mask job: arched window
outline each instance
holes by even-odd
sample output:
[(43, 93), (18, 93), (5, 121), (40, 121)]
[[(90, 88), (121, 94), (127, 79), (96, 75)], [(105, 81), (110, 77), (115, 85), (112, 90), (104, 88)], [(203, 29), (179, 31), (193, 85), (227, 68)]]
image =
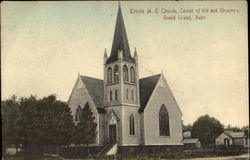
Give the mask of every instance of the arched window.
[(160, 136), (170, 136), (169, 121), (169, 117), (168, 112), (165, 106), (163, 105), (162, 105), (159, 112), (159, 130)]
[(112, 68), (110, 66), (108, 69), (108, 84), (112, 83)]
[(117, 96), (118, 92), (117, 94), (117, 89), (115, 89), (115, 100), (119, 99), (118, 98), (118, 94)]
[(135, 116), (131, 115), (129, 120), (130, 130), (130, 135), (135, 135), (135, 130), (134, 121), (134, 117)]
[(135, 71), (133, 67), (131, 67), (130, 70), (130, 81), (133, 83), (135, 83)]
[(126, 98), (128, 101), (129, 97), (128, 88), (127, 90), (126, 88)]
[(114, 70), (114, 82), (119, 82), (119, 70), (118, 65), (115, 65)]
[(81, 113), (81, 108), (82, 107), (78, 106), (76, 111), (75, 118), (75, 122), (79, 122), (80, 121)]
[(131, 100), (134, 100), (134, 90), (132, 88), (131, 93)]
[(110, 91), (110, 101), (112, 101), (112, 91)]
[(126, 83), (127, 82), (129, 81), (128, 74), (128, 69), (126, 65), (124, 65), (123, 68), (123, 79)]

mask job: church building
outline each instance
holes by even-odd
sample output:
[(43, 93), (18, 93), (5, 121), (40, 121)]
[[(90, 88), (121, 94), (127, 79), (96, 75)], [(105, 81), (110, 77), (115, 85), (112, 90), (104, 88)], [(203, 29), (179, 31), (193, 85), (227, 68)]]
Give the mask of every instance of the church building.
[(75, 121), (77, 123), (82, 108), (88, 103), (94, 114), (97, 125), (97, 136), (94, 146), (104, 146), (108, 144), (116, 144), (118, 148), (118, 152), (125, 152), (133, 150), (138, 150), (142, 148), (146, 152), (163, 150), (163, 152), (182, 149), (183, 145), (182, 140), (182, 113), (168, 85), (163, 73), (144, 78), (139, 79), (138, 68), (138, 55), (135, 48), (133, 56), (131, 54), (120, 4), (118, 10), (112, 46), (109, 57), (105, 49), (103, 60), (103, 79), (99, 79), (82, 75), (78, 75), (76, 82), (69, 98), (68, 103)]

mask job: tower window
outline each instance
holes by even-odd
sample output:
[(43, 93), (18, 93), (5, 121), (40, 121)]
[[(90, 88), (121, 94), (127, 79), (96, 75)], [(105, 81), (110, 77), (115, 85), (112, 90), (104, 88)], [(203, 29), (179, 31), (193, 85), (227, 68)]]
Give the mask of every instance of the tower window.
[(118, 65), (115, 65), (114, 72), (114, 82), (119, 82), (119, 70)]
[(131, 115), (129, 121), (130, 131), (130, 135), (135, 135), (135, 130), (134, 121), (134, 117), (135, 116)]
[(131, 67), (130, 70), (130, 81), (133, 83), (135, 83), (135, 71), (133, 67)]
[(124, 65), (123, 68), (123, 79), (126, 83), (127, 82), (129, 81), (128, 74), (128, 69), (126, 65)]
[(117, 96), (118, 92), (117, 94), (117, 88), (115, 91), (115, 100), (119, 99), (118, 98), (118, 94)]
[(126, 88), (126, 98), (128, 101), (129, 97), (128, 88), (127, 90)]
[(169, 121), (169, 115), (167, 110), (165, 106), (163, 105), (162, 105), (159, 112), (159, 130), (160, 136), (170, 136)]
[(110, 101), (112, 101), (112, 91), (110, 91)]
[(112, 68), (110, 66), (108, 69), (108, 84), (112, 83)]
[(134, 90), (132, 88), (131, 93), (131, 100), (134, 100)]

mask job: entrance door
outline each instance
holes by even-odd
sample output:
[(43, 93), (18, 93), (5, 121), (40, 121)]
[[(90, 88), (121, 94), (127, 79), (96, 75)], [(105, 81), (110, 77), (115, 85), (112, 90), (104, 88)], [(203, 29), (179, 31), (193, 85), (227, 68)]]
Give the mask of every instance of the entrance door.
[(114, 123), (113, 125), (109, 125), (109, 138), (111, 143), (116, 143), (116, 126)]

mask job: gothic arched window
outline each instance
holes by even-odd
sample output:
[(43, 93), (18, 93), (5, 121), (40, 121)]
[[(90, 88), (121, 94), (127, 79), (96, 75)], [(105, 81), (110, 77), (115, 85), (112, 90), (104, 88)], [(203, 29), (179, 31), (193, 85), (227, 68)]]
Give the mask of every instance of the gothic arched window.
[(126, 99), (129, 99), (129, 96), (128, 89), (126, 89)]
[(115, 100), (119, 99), (118, 98), (117, 88), (116, 90), (115, 88)]
[(114, 70), (114, 82), (119, 82), (119, 70), (118, 65), (115, 65)]
[(159, 130), (160, 136), (170, 136), (169, 116), (168, 112), (165, 106), (163, 105), (162, 105), (159, 112)]
[(135, 116), (131, 115), (129, 120), (130, 130), (130, 135), (135, 135), (135, 130), (134, 121), (134, 117)]
[(112, 70), (110, 66), (108, 69), (108, 84), (112, 83)]
[(127, 82), (129, 81), (128, 74), (128, 69), (126, 65), (124, 65), (123, 68), (123, 79), (126, 83)]
[(112, 91), (110, 91), (110, 101), (112, 101)]
[(132, 88), (131, 93), (131, 100), (134, 100), (134, 90)]
[(81, 108), (82, 107), (78, 106), (76, 111), (75, 118), (75, 122), (79, 122), (80, 121), (81, 113)]
[(130, 70), (130, 80), (133, 84), (135, 81), (135, 71), (133, 67), (131, 67)]

